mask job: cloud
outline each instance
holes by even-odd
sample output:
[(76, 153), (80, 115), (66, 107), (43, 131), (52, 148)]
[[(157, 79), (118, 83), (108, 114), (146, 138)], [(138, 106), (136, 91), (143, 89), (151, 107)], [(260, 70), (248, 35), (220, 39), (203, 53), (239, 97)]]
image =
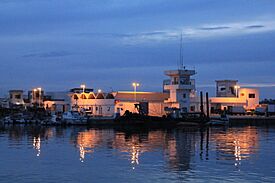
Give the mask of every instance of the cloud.
[(123, 35), (119, 35), (125, 44), (137, 44), (147, 42), (154, 42), (174, 40), (178, 39), (182, 33), (185, 40), (188, 39), (205, 39), (222, 37), (231, 36), (236, 36), (248, 34), (253, 34), (267, 32), (271, 31), (275, 31), (275, 21), (266, 21), (264, 22), (237, 22), (221, 24), (213, 24), (203, 25), (190, 27), (186, 27), (164, 30), (158, 30), (145, 32), (135, 33), (131, 33)]
[(262, 25), (252, 25), (244, 27), (248, 29), (253, 29), (264, 28), (266, 26)]
[(52, 52), (36, 53), (32, 53), (23, 55), (24, 58), (36, 57), (45, 58), (62, 57), (71, 55), (74, 53), (70, 53), (65, 51), (50, 51)]
[[(275, 83), (241, 83), (240, 86), (243, 87), (249, 87), (262, 88), (266, 88), (275, 87)], [(214, 84), (198, 84), (197, 86), (198, 88), (207, 87), (216, 87), (216, 85)]]
[(275, 87), (275, 83), (244, 83), (240, 85), (243, 87), (255, 87), (264, 88), (269, 87), (267, 88), (271, 87)]
[(220, 30), (225, 29), (229, 29), (232, 27), (224, 26), (218, 26), (214, 27), (203, 27), (198, 29), (205, 30), (211, 30), (209, 31), (214, 30)]

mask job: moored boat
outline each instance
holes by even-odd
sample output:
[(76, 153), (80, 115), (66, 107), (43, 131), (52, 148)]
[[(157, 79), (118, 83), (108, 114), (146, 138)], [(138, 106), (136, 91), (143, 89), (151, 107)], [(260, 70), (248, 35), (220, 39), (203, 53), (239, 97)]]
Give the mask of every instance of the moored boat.
[(67, 112), (63, 113), (62, 117), (61, 124), (72, 125), (82, 125), (87, 124), (87, 118), (85, 116), (81, 116), (78, 112), (72, 111)]

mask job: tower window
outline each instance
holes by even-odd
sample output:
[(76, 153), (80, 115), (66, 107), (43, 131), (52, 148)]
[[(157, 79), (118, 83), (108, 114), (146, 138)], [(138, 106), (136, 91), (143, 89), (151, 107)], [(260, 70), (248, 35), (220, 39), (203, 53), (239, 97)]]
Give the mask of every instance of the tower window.
[(186, 94), (184, 92), (183, 97), (184, 98), (186, 98)]
[(255, 94), (254, 93), (250, 93), (249, 96), (249, 98), (255, 98)]

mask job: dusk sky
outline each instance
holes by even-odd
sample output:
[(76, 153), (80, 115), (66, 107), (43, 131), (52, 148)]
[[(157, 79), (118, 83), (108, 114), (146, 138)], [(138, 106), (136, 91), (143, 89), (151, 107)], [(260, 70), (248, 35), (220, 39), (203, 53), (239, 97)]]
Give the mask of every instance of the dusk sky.
[(177, 69), (177, 64), (179, 60), (180, 35), (183, 34), (183, 57), (185, 65), (189, 68), (195, 68), (197, 72), (196, 83), (198, 90), (205, 89), (212, 91), (217, 79), (238, 79), (241, 86), (260, 87), (261, 98), (275, 98), (275, 0), (232, 0), (226, 1), (214, 0), (99, 0), (0, 0), (0, 47), (1, 51), (0, 60), (0, 94), (4, 95), (10, 89), (22, 89), (26, 91), (35, 87), (42, 87), (47, 91), (63, 91), (73, 87), (77, 87), (82, 83), (95, 89), (100, 88), (104, 90), (132, 90), (131, 82), (136, 81), (142, 83), (138, 90), (147, 91), (162, 91), (162, 81), (165, 77), (163, 71), (169, 69)]

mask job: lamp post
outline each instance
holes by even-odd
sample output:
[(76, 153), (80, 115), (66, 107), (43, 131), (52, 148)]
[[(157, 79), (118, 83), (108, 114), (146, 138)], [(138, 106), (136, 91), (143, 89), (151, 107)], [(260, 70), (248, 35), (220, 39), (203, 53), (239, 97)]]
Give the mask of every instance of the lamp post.
[(32, 99), (32, 104), (33, 106), (37, 103), (36, 99), (37, 101), (37, 95), (36, 97), (37, 91), (37, 89), (33, 89), (33, 91), (32, 96), (33, 94)]
[(133, 82), (132, 85), (134, 88), (134, 97), (136, 103), (136, 95), (137, 87), (141, 85), (140, 84), (135, 82)]
[(38, 97), (39, 106), (40, 108), (41, 99), (41, 95), (42, 91), (41, 93), (42, 89), (43, 88), (37, 88), (37, 89), (39, 92), (39, 99)]
[(80, 86), (82, 89), (84, 94), (86, 86), (85, 84), (81, 84)]
[(235, 87), (236, 97), (238, 97), (238, 89), (241, 87), (237, 85), (236, 86), (235, 84), (234, 89)]

